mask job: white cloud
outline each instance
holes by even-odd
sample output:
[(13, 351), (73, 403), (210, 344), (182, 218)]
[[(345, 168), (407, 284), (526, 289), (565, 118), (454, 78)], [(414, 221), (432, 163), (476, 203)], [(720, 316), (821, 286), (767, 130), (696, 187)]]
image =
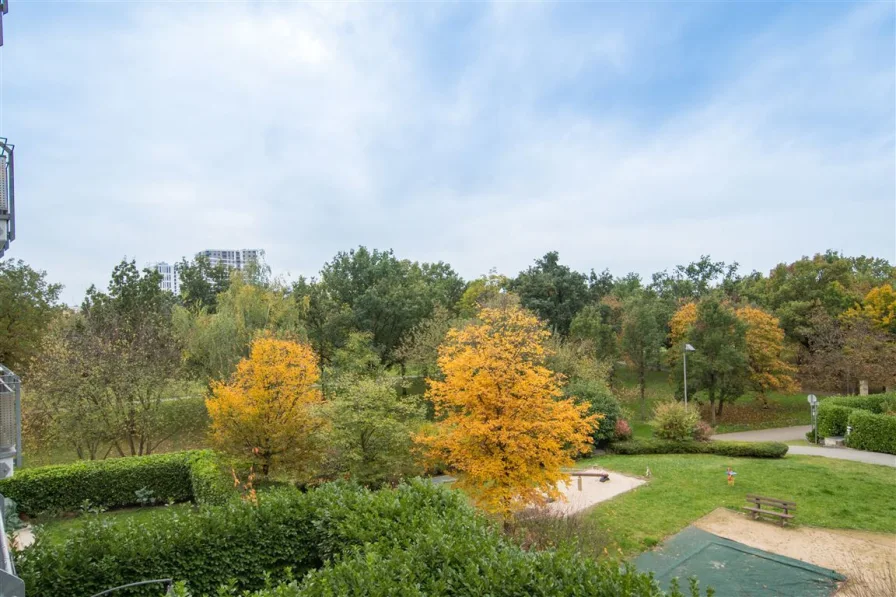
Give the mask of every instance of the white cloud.
[(139, 262), (177, 258), (207, 247), (263, 247), (276, 270), (312, 274), (337, 251), (361, 244), (395, 248), (403, 257), (448, 261), (469, 278), (495, 267), (512, 274), (552, 248), (577, 268), (649, 272), (696, 258), (701, 253), (765, 269), (777, 262), (831, 247), (896, 259), (893, 57), (879, 55), (893, 40), (879, 31), (894, 15), (891, 6), (858, 7), (845, 19), (809, 34), (795, 35), (782, 25), (759, 29), (706, 88), (684, 107), (665, 106), (662, 93), (651, 99), (649, 120), (617, 106), (628, 99), (619, 88), (659, 76), (653, 61), (687, 42), (687, 18), (679, 11), (664, 17), (639, 8), (587, 22), (557, 17), (563, 6), (497, 4), (483, 11), (466, 6), (312, 4), (89, 5), (72, 19), (40, 23), (38, 7), (18, 5), (20, 31), (4, 46), (6, 130), (19, 145), (20, 236), (9, 255), (27, 259), (67, 285), (66, 299), (76, 303), (89, 283), (105, 284), (113, 264), (124, 255), (136, 255)]

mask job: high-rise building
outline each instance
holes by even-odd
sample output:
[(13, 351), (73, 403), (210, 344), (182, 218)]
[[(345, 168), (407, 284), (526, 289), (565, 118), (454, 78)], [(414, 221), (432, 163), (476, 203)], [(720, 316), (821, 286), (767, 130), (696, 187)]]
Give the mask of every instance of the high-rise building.
[(158, 262), (150, 265), (149, 267), (153, 268), (163, 276), (160, 282), (160, 288), (163, 290), (169, 291), (175, 294), (179, 294), (179, 287), (178, 268), (177, 264), (170, 264), (166, 262)]
[(263, 259), (265, 251), (256, 249), (242, 249), (240, 250), (205, 250), (196, 254), (197, 257), (202, 256), (207, 257), (211, 265), (215, 265), (222, 263), (229, 267), (241, 270), (250, 263), (256, 263)]

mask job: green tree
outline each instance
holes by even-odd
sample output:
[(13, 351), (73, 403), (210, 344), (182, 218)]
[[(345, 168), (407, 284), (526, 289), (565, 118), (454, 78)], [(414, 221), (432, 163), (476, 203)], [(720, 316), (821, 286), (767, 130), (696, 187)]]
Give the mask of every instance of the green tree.
[(301, 276), (293, 285), (292, 295), (298, 306), (302, 322), (307, 332), (309, 340), (319, 360), (319, 366), (323, 368), (330, 363), (336, 350), (343, 345), (352, 329), (353, 319), (351, 308), (347, 305), (338, 303), (323, 283), (313, 279), (309, 280)]
[(665, 300), (677, 303), (700, 299), (716, 289), (722, 289), (727, 294), (733, 294), (739, 279), (737, 275), (738, 263), (727, 265), (723, 262), (713, 262), (709, 255), (703, 255), (700, 259), (685, 266), (681, 265), (676, 266), (670, 273), (665, 270), (654, 274), (650, 288)]
[[(713, 425), (721, 414), (725, 402), (731, 402), (743, 395), (750, 373), (746, 339), (747, 325), (738, 317), (734, 310), (715, 297), (707, 297), (700, 301), (696, 308), (696, 321), (685, 331), (684, 341), (693, 345), (697, 350), (688, 354), (688, 391), (691, 395), (699, 391), (705, 392), (710, 404), (711, 421)], [(676, 360), (682, 352), (683, 342), (673, 346)], [(678, 382), (678, 393), (683, 394), (682, 380), (676, 375)], [(680, 362), (674, 362), (675, 370), (679, 370)]]
[(542, 258), (536, 260), (535, 265), (520, 273), (511, 284), (511, 289), (519, 295), (522, 306), (533, 312), (555, 332), (563, 336), (568, 335), (572, 320), (587, 302), (589, 293), (585, 275), (572, 270), (567, 266), (559, 264), (559, 254), (554, 251), (548, 253)]
[(328, 406), (332, 428), (330, 441), (335, 453), (335, 468), (338, 473), (347, 475), (361, 484), (374, 487), (389, 483), (394, 483), (405, 477), (420, 472), (414, 460), (412, 434), (422, 423), (425, 411), (420, 396), (405, 395), (397, 390), (393, 379), (386, 377), (368, 377), (361, 378), (338, 390)]
[(811, 257), (804, 257), (792, 263), (781, 263), (772, 270), (768, 277), (752, 276), (744, 282), (742, 291), (745, 297), (775, 314), (779, 319), (787, 338), (802, 345), (806, 349), (810, 349), (810, 339), (816, 332), (812, 325), (816, 309), (821, 308), (831, 317), (838, 316), (857, 303), (875, 286), (887, 283), (896, 283), (896, 269), (884, 260), (865, 257), (847, 258), (834, 250)]
[(162, 403), (167, 398), (176, 397), (181, 374), (181, 347), (172, 324), (173, 295), (160, 289), (160, 273), (147, 269), (140, 272), (133, 261), (123, 261), (114, 268), (107, 293), (101, 292), (91, 285), (81, 309), (87, 343), (91, 345), (107, 386), (106, 401), (102, 404), (114, 433), (113, 445), (120, 456), (150, 454), (169, 433), (167, 415), (169, 411)]
[(444, 341), (449, 329), (462, 327), (462, 320), (454, 316), (451, 312), (440, 305), (435, 308), (432, 316), (420, 322), (404, 337), (397, 351), (397, 358), (409, 366), (416, 368), (419, 374), (425, 376), (433, 376), (438, 374), (437, 360), (439, 347)]
[(238, 271), (232, 271), (230, 285), (216, 299), (216, 311), (212, 313), (203, 308), (198, 311), (193, 311), (180, 307), (174, 309), (174, 323), (179, 337), (183, 343), (185, 364), (194, 377), (204, 382), (228, 379), (239, 361), (248, 356), (252, 341), (262, 335), (269, 334), (285, 339), (299, 340), (305, 336), (299, 307), (290, 295), (288, 289), (276, 281), (261, 285)]
[(604, 360), (610, 363), (614, 363), (619, 354), (618, 337), (620, 331), (621, 315), (621, 304), (614, 297), (610, 296), (602, 299), (600, 303), (587, 305), (575, 315), (570, 325), (569, 338), (573, 341), (589, 341), (594, 348), (596, 358)]
[(323, 266), (320, 281), (328, 296), (337, 305), (350, 309), (353, 328), (358, 331), (371, 333), (374, 344), (385, 364), (397, 363), (396, 350), (405, 334), (421, 321), (430, 316), (436, 304), (451, 308), (460, 298), (463, 285), (456, 273), (445, 263), (425, 264), (397, 259), (392, 251), (367, 250), (364, 246), (339, 254)]
[(22, 261), (5, 260), (0, 262), (0, 362), (19, 373), (23, 373), (31, 359), (35, 356), (48, 325), (58, 310), (57, 304), (62, 285), (47, 283), (46, 272), (34, 270)]
[(138, 271), (133, 261), (123, 261), (114, 269), (107, 293), (91, 287), (79, 313), (64, 312), (53, 324), (34, 363), (34, 372), (31, 381), (34, 396), (27, 399), (32, 413), (38, 413), (51, 436), (73, 446), (81, 457), (95, 458), (104, 446), (122, 456), (151, 454), (166, 440), (205, 419), (201, 401), (186, 398), (180, 375), (181, 347), (172, 329), (171, 314), (174, 296), (159, 289), (159, 274), (151, 270)]
[(194, 310), (204, 309), (209, 313), (216, 312), (218, 295), (226, 291), (230, 285), (231, 270), (224, 264), (220, 262), (212, 266), (207, 256), (199, 255), (192, 262), (184, 258), (177, 266), (177, 271), (180, 283), (180, 294), (184, 305), (189, 309)]
[(659, 362), (659, 354), (666, 337), (665, 324), (665, 312), (659, 299), (651, 293), (640, 293), (626, 301), (622, 319), (621, 346), (625, 357), (638, 373), (642, 421), (647, 419), (646, 388), (646, 373), (649, 367)]
[(104, 456), (102, 452), (117, 436), (108, 407), (112, 384), (111, 363), (104, 359), (106, 348), (86, 327), (82, 316), (76, 312), (63, 310), (49, 324), (27, 381), (27, 391), (23, 395), (23, 435), (26, 442), (41, 446), (65, 446), (74, 450), (79, 458), (92, 460)]

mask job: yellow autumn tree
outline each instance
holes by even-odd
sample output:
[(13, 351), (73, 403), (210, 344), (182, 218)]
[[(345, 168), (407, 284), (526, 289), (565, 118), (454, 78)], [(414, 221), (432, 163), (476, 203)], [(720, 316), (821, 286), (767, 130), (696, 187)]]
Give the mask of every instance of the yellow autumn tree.
[[(796, 392), (798, 388), (793, 376), (797, 369), (784, 358), (784, 333), (777, 318), (758, 308), (746, 306), (736, 309), (737, 318), (746, 325), (746, 340), (749, 369), (749, 379), (751, 388), (758, 393), (761, 400), (765, 401), (765, 396), (769, 391)], [(679, 347), (688, 341), (688, 333), (697, 320), (697, 303), (688, 303), (679, 308), (670, 320), (670, 337), (673, 347)], [(670, 351), (670, 359), (677, 365), (680, 358), (680, 350)]]
[(670, 330), (670, 338), (673, 347), (681, 345), (686, 341), (688, 331), (697, 319), (697, 304), (692, 302), (681, 306), (673, 315), (669, 322)]
[(323, 399), (316, 385), (319, 379), (316, 356), (308, 345), (263, 336), (252, 343), (249, 357), (240, 362), (230, 381), (214, 383), (206, 403), (211, 420), (211, 433), (214, 444), (220, 449), (236, 456), (247, 457), (257, 462), (265, 475), (276, 465), (301, 474), (310, 471), (318, 455), (318, 440), (326, 422), (319, 412)]
[(896, 334), (896, 291), (891, 284), (885, 284), (871, 289), (864, 298), (861, 305), (856, 305), (844, 314), (844, 318), (848, 320), (860, 317), (866, 318), (871, 324), (892, 334)]
[(739, 319), (747, 325), (746, 340), (750, 372), (749, 377), (751, 386), (759, 395), (760, 400), (765, 401), (766, 394), (771, 391), (794, 393), (799, 390), (793, 376), (797, 369), (783, 358), (785, 335), (777, 317), (757, 308), (747, 306), (737, 309), (736, 313)]
[(439, 350), (438, 362), (444, 380), (428, 380), (427, 398), (434, 403), (438, 420), (433, 433), (418, 436), (417, 440), (430, 450), (430, 454), (448, 464), (459, 475), (458, 486), (468, 492), (479, 506), (508, 520), (513, 512), (529, 504), (539, 504), (562, 497), (556, 485), (570, 478), (562, 469), (573, 464), (573, 457), (590, 449), (592, 430), (597, 426), (597, 417), (586, 415), (587, 405), (576, 405), (573, 399), (563, 399), (562, 378), (544, 365), (549, 352), (545, 344), (549, 334), (533, 315), (515, 305), (502, 308), (481, 310), (475, 322), (460, 329), (451, 329)]

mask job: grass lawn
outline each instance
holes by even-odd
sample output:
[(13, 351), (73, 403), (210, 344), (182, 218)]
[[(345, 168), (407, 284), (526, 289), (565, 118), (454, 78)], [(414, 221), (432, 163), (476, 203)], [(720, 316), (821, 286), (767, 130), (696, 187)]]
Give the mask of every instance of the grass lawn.
[[(580, 461), (579, 466), (598, 466), (623, 473), (643, 476), (649, 465), (652, 475), (648, 484), (593, 508), (585, 514), (597, 522), (612, 538), (611, 544), (627, 556), (646, 550), (718, 507), (740, 509), (745, 503), (745, 494), (750, 493), (795, 501), (797, 505), (795, 524), (896, 533), (896, 477), (892, 468), (817, 457), (791, 456), (780, 459), (751, 459), (704, 455), (649, 455), (645, 456), (606, 456)], [(729, 464), (738, 473), (734, 487), (726, 484), (726, 468)]]
[(109, 511), (98, 514), (87, 513), (77, 516), (60, 518), (40, 519), (33, 520), (32, 524), (39, 525), (38, 535), (53, 543), (61, 543), (70, 532), (85, 525), (88, 521), (94, 519), (98, 516), (113, 521), (117, 524), (131, 520), (144, 523), (151, 522), (155, 517), (168, 515), (173, 512), (186, 512), (194, 507), (192, 503), (181, 503), (168, 506), (160, 506), (122, 509)]
[[(806, 393), (792, 394), (771, 393), (767, 397), (767, 403), (763, 404), (754, 395), (748, 394), (733, 403), (728, 403), (724, 406), (722, 415), (717, 419), (716, 432), (721, 433), (811, 424), (811, 417)], [(616, 372), (617, 391), (620, 401), (633, 418), (631, 422), (635, 438), (648, 438), (652, 436), (652, 428), (644, 422), (640, 421), (640, 399), (637, 376), (634, 370), (621, 366)], [(646, 377), (645, 395), (647, 403), (648, 418), (652, 418), (653, 407), (656, 403), (674, 399), (674, 386), (667, 371), (649, 371)], [(710, 420), (709, 407), (707, 403), (700, 408), (706, 422)], [(695, 398), (700, 399), (699, 393)]]

